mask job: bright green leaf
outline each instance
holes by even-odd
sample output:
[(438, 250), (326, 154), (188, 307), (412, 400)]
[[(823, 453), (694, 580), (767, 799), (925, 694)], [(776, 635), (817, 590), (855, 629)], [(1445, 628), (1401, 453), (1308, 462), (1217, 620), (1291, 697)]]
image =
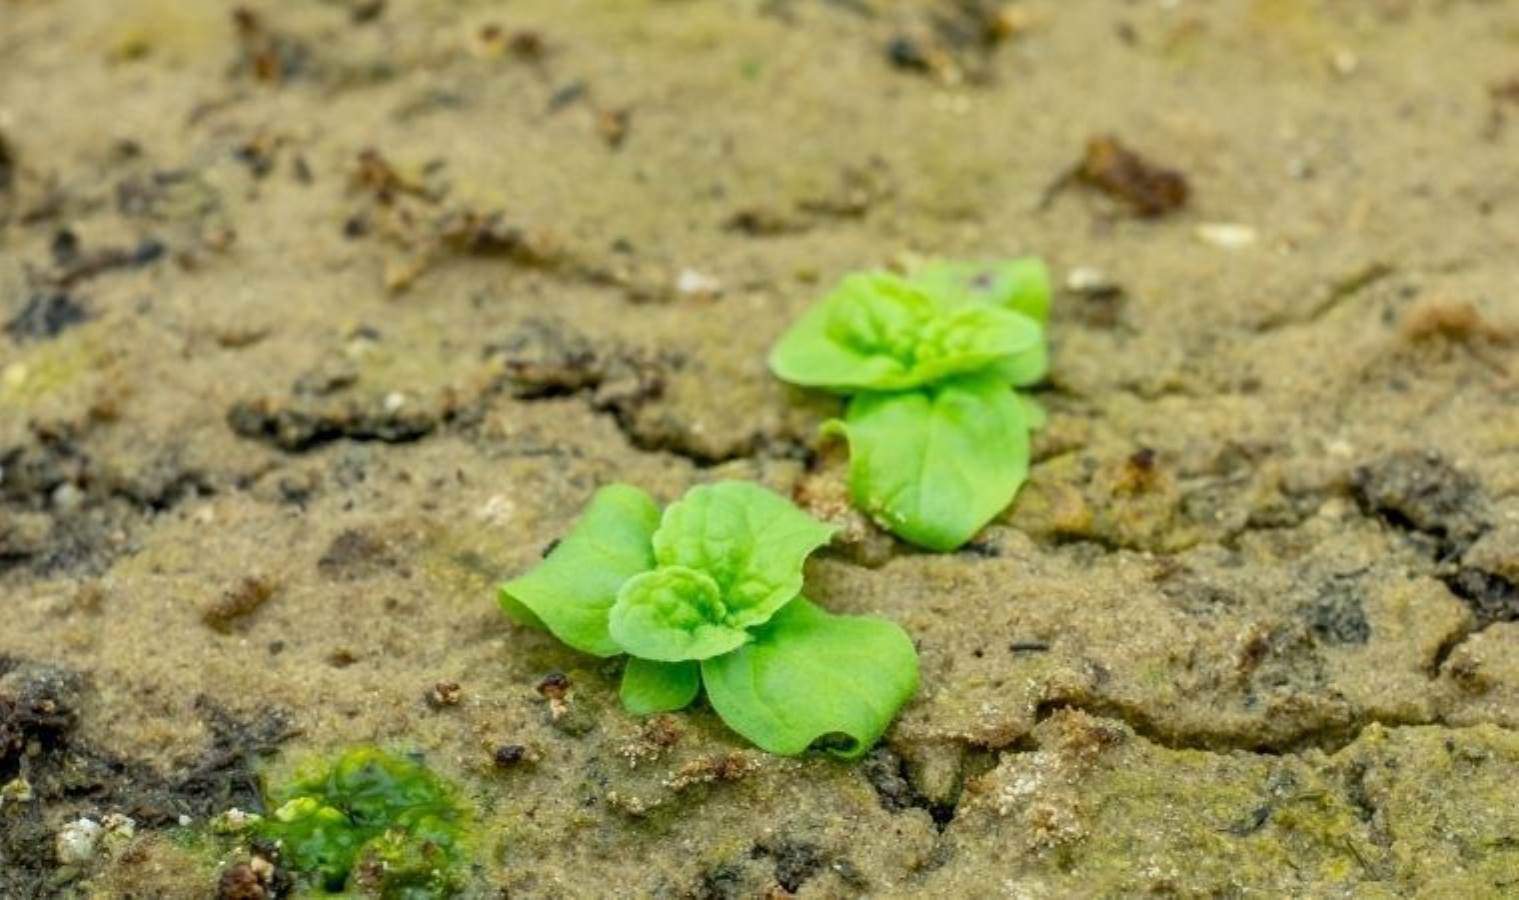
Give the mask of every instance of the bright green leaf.
[[(741, 629), (763, 623), (801, 591), (803, 564), (810, 553), (830, 540), (834, 529), (812, 518), (781, 496), (749, 482), (730, 481), (694, 487), (679, 501), (668, 507), (652, 540), (655, 558), (661, 566), (676, 566), (703, 572), (716, 582), (727, 625)], [(689, 656), (653, 658), (698, 658)]]
[(1043, 380), (1048, 370), (1048, 349), (1042, 338), (1037, 344), (1023, 351), (1004, 358), (989, 370), (1012, 386), (1023, 387), (1035, 384)]
[(874, 745), (918, 686), (917, 654), (907, 635), (895, 623), (872, 617), (830, 615), (800, 596), (754, 632), (754, 641), (731, 653), (702, 661), (701, 669), (709, 700), (727, 726), (768, 752), (795, 756), (821, 740), (831, 751), (845, 757), (857, 757)]
[(991, 304), (945, 304), (900, 277), (884, 273), (851, 275), (803, 317), (779, 340), (770, 357), (772, 369), (782, 379), (801, 385), (844, 391), (909, 389), (957, 374), (972, 373), (1037, 350), (1043, 342), (1042, 326), (1025, 314)]
[(772, 370), (780, 379), (803, 386), (842, 390), (869, 387), (883, 388), (905, 384), (910, 380), (911, 353), (918, 330), (936, 314), (930, 297), (909, 287), (903, 280), (885, 273), (862, 273), (846, 276), (833, 291), (809, 309), (780, 339), (768, 357)]
[(1048, 321), (1051, 292), (1048, 270), (1043, 261), (1035, 257), (1025, 257), (1001, 262), (969, 263), (942, 261), (926, 263), (911, 271), (909, 281), (942, 303), (952, 306), (980, 303), (1006, 308), (1021, 313), (1042, 325)]
[(1028, 427), (1032, 431), (1037, 431), (1042, 429), (1048, 424), (1048, 415), (1042, 404), (1034, 398), (1022, 393), (1016, 393), (1017, 398), (1022, 406)]
[(855, 503), (896, 534), (913, 543), (940, 552), (960, 547), (1010, 503), (1028, 473), (1030, 447), (1027, 418), (1023, 404), (1006, 384), (992, 375), (957, 379), (917, 391), (892, 394), (862, 394), (851, 399), (843, 424), (831, 427), (843, 431), (850, 444), (850, 490)]
[(527, 624), (543, 626), (570, 647), (598, 656), (611, 656), (623, 652), (608, 632), (608, 615), (625, 581), (655, 567), (650, 541), (659, 521), (659, 508), (647, 494), (631, 486), (616, 484), (599, 489), (572, 530), (537, 567), (501, 586), (498, 601), (508, 614)]
[(700, 665), (694, 661), (671, 663), (653, 661), (630, 657), (624, 670), (620, 691), (620, 695), (624, 708), (634, 715), (646, 715), (683, 709), (694, 701), (700, 689)]
[(612, 638), (620, 648), (636, 658), (670, 662), (702, 659), (731, 651), (749, 639), (743, 628), (732, 624), (718, 583), (705, 572), (679, 565), (661, 565), (657, 569), (634, 576), (623, 585), (610, 612), (609, 629)]

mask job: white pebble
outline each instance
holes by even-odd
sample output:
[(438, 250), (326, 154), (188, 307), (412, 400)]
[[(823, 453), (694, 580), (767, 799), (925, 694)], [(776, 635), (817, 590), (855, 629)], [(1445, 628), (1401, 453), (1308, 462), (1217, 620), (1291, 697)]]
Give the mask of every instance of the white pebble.
[(51, 502), (54, 509), (60, 512), (72, 512), (80, 507), (84, 499), (84, 494), (77, 486), (70, 482), (64, 482), (53, 489), (51, 497)]
[(1254, 244), (1258, 238), (1256, 230), (1248, 225), (1236, 223), (1205, 223), (1197, 226), (1195, 230), (1196, 236), (1205, 243), (1226, 249), (1240, 249)]
[(102, 830), (101, 825), (88, 818), (82, 818), (62, 826), (55, 838), (55, 851), (58, 861), (64, 865), (76, 865), (86, 863), (93, 859)]
[(1114, 279), (1097, 268), (1088, 266), (1077, 266), (1067, 274), (1065, 285), (1067, 289), (1073, 292), (1086, 295), (1100, 295), (1113, 293), (1120, 287)]
[(681, 270), (677, 278), (676, 285), (677, 292), (684, 296), (715, 298), (722, 290), (721, 283), (714, 277), (689, 268)]

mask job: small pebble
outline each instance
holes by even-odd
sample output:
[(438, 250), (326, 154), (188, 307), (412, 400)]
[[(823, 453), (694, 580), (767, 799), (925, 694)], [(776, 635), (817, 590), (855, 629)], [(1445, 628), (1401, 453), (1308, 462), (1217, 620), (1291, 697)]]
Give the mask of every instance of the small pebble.
[(1195, 230), (1196, 237), (1205, 243), (1225, 249), (1240, 249), (1254, 244), (1258, 238), (1256, 230), (1252, 226), (1235, 223), (1205, 223), (1197, 226)]
[(58, 832), (55, 839), (55, 853), (60, 865), (78, 865), (87, 863), (94, 858), (102, 830), (101, 825), (88, 818), (81, 818), (75, 821), (65, 824)]
[(460, 684), (455, 681), (439, 681), (427, 693), (425, 698), (428, 705), (434, 708), (450, 707), (458, 705), (462, 697), (462, 690)]
[(572, 685), (571, 680), (561, 672), (553, 672), (541, 679), (537, 686), (537, 691), (544, 697), (551, 700), (563, 700), (567, 695)]
[(512, 768), (522, 762), (526, 755), (526, 749), (523, 745), (510, 744), (498, 746), (493, 752), (493, 763), (497, 768), (504, 769)]
[(51, 502), (54, 509), (59, 512), (66, 513), (76, 510), (81, 506), (84, 499), (84, 494), (77, 486), (70, 482), (64, 482), (54, 489), (51, 496)]
[(213, 833), (222, 834), (230, 834), (242, 831), (261, 820), (262, 817), (257, 814), (245, 812), (235, 807), (227, 810), (212, 818), (210, 822), (210, 828)]
[(1067, 275), (1065, 285), (1067, 289), (1075, 293), (1093, 297), (1110, 296), (1122, 291), (1121, 285), (1107, 274), (1096, 268), (1087, 266), (1079, 266), (1072, 269)]
[(716, 278), (692, 269), (687, 268), (680, 271), (676, 281), (676, 289), (679, 294), (686, 297), (703, 298), (710, 299), (719, 296), (722, 291), (722, 285)]

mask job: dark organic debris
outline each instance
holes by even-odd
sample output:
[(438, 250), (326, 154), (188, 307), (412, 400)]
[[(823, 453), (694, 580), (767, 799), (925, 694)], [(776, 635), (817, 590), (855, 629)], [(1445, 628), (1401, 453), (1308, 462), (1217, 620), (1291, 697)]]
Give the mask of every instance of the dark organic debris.
[(239, 46), (239, 56), (234, 69), (237, 73), (248, 75), (260, 82), (276, 84), (288, 81), (309, 64), (311, 56), (309, 47), (303, 42), (284, 33), (269, 28), (261, 16), (249, 8), (240, 6), (233, 9), (232, 19)]
[(1371, 629), (1365, 613), (1361, 591), (1354, 577), (1334, 577), (1324, 584), (1303, 611), (1311, 632), (1320, 642), (1331, 645), (1364, 644), (1370, 637)]
[(18, 773), (22, 756), (34, 745), (38, 753), (48, 753), (60, 747), (77, 721), (77, 711), (83, 688), (83, 680), (77, 673), (57, 667), (28, 663), (8, 657), (0, 657), (0, 783), (6, 783)]
[(461, 685), (456, 681), (439, 681), (424, 693), (424, 702), (433, 709), (439, 709), (456, 706), (461, 702), (463, 696)]
[(632, 124), (632, 110), (626, 107), (600, 108), (596, 114), (596, 129), (598, 134), (610, 149), (619, 149), (626, 139)]
[(276, 591), (276, 585), (268, 579), (258, 576), (247, 576), (225, 592), (216, 600), (202, 609), (201, 616), (203, 622), (218, 632), (227, 633), (246, 625), (247, 619), (273, 597)]
[(752, 206), (738, 209), (723, 222), (723, 229), (754, 237), (764, 237), (798, 233), (808, 230), (808, 223), (801, 219), (774, 208), (762, 206)]
[(862, 774), (875, 790), (882, 807), (890, 812), (901, 812), (915, 808), (927, 811), (938, 829), (942, 831), (956, 817), (955, 805), (933, 803), (921, 794), (910, 781), (907, 761), (888, 747), (883, 745), (870, 752), (864, 759), (861, 765)]
[(1048, 204), (1060, 190), (1073, 181), (1095, 189), (1127, 205), (1138, 218), (1157, 218), (1187, 205), (1190, 193), (1188, 181), (1180, 171), (1158, 165), (1130, 149), (1112, 135), (1101, 135), (1089, 140), (1082, 158), (1072, 169), (1060, 176), (1047, 192), (1044, 203)]
[(225, 868), (217, 881), (216, 900), (265, 900), (276, 895), (268, 881), (255, 866), (248, 862), (240, 862)]
[(46, 282), (59, 288), (67, 288), (115, 269), (142, 267), (163, 259), (167, 249), (162, 242), (154, 238), (146, 238), (133, 247), (108, 246), (93, 250), (84, 250), (74, 232), (64, 229), (55, 234), (52, 250), (55, 267), (54, 271), (44, 276)]
[(234, 403), (227, 415), (227, 422), (233, 431), (243, 437), (263, 442), (287, 452), (304, 452), (338, 440), (375, 441), (386, 443), (404, 443), (414, 441), (431, 434), (439, 425), (439, 416), (428, 411), (409, 407), (389, 408), (381, 401), (366, 407), (351, 403), (292, 408), (268, 398)]
[(511, 769), (522, 763), (527, 756), (527, 749), (521, 744), (503, 744), (495, 748), (492, 753), (492, 761), (494, 766), (499, 769)]
[(21, 310), (6, 323), (4, 330), (16, 342), (54, 338), (69, 328), (89, 319), (89, 310), (71, 295), (62, 291), (33, 294)]
[(17, 156), (5, 134), (0, 133), (0, 193), (5, 193), (11, 191), (14, 185), (17, 166)]
[(805, 882), (820, 872), (827, 863), (827, 859), (817, 845), (804, 841), (779, 838), (762, 841), (753, 848), (752, 855), (756, 857), (769, 856), (774, 862), (774, 877), (777, 884), (790, 894), (796, 893)]
[(1460, 555), (1486, 529), (1482, 519), (1484, 499), (1477, 480), (1454, 468), (1437, 453), (1407, 450), (1394, 453), (1356, 469), (1351, 476), (1351, 492), (1363, 513), (1377, 517), (1393, 527), (1433, 542), (1432, 550), (1438, 559), (1449, 559)]
[(1519, 621), (1519, 585), (1500, 575), (1471, 566), (1462, 566), (1442, 579), (1454, 594), (1462, 599), (1475, 615), (1479, 629), (1496, 622)]
[(364, 531), (349, 529), (338, 534), (318, 561), (317, 568), (324, 577), (337, 580), (352, 580), (371, 576), (398, 564), (398, 559), (385, 541)]
[(966, 82), (981, 84), (989, 82), (993, 77), (992, 53), (1000, 45), (1027, 32), (1034, 22), (1023, 6), (986, 0), (950, 0), (939, 4), (921, 4), (926, 10), (923, 21), (893, 35), (885, 44), (885, 55), (889, 64), (900, 70), (928, 75), (948, 84)]

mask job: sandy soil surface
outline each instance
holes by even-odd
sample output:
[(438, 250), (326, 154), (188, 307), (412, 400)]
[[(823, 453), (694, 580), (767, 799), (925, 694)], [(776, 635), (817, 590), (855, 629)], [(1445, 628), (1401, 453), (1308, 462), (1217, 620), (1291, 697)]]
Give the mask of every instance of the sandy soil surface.
[[(1519, 5), (1451, 0), (993, 3), (823, 0), (302, 0), (233, 4), (168, 0), (0, 0), (0, 784), (0, 896), (206, 897), (249, 851), (206, 825), (227, 808), (259, 809), (257, 778), (361, 742), (412, 754), (459, 786), (478, 816), (468, 896), (1498, 896), (1519, 891)], [(665, 500), (719, 476), (760, 479), (848, 529), (809, 569), (810, 594), (833, 610), (890, 615), (919, 642), (924, 686), (880, 748), (861, 764), (771, 757), (745, 746), (703, 708), (642, 723), (617, 708), (617, 670), (504, 620), (491, 587), (534, 562), (600, 483), (629, 480)], [(1019, 502), (962, 553), (931, 557), (891, 541), (844, 506), (842, 457), (815, 437), (834, 402), (783, 387), (765, 371), (766, 348), (841, 273), (923, 257), (990, 258), (1041, 254), (1057, 275), (1046, 430)], [(1189, 182), (1187, 203), (1138, 216), (1132, 197), (1071, 179), (1090, 138), (1107, 134)], [(130, 816), (134, 832), (63, 865), (54, 838), (69, 821)]]

